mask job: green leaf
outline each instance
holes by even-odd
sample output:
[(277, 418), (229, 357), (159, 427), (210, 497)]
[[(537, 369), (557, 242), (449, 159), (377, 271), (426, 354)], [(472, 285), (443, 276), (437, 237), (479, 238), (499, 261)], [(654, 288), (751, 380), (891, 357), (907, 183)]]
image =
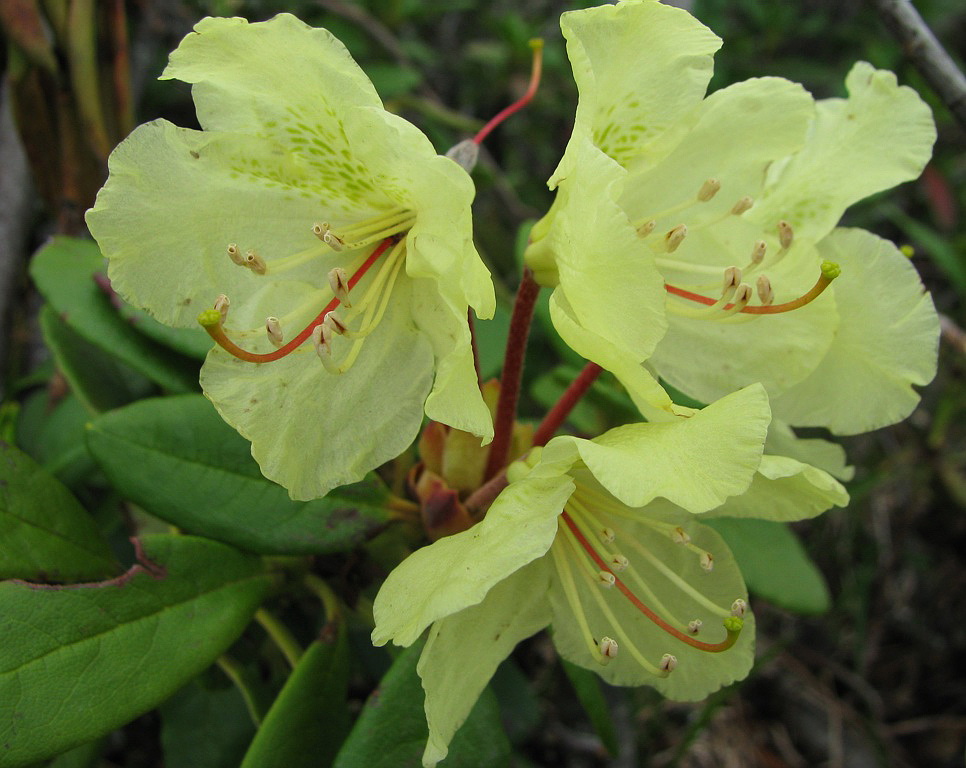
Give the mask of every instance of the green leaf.
[(797, 537), (786, 524), (756, 519), (710, 518), (702, 521), (718, 531), (732, 550), (749, 590), (761, 597), (785, 609), (802, 613), (822, 613), (828, 609), (830, 601), (828, 589), (823, 577)]
[(58, 756), (48, 764), (46, 768), (96, 768), (100, 765), (100, 761), (105, 747), (105, 739), (98, 739), (91, 742), (85, 743)]
[(266, 716), (245, 756), (242, 768), (328, 768), (349, 731), (347, 700), (349, 658), (345, 624), (341, 623), (307, 649)]
[[(126, 320), (94, 279), (103, 268), (103, 260), (96, 244), (91, 241), (56, 236), (36, 254), (30, 266), (30, 274), (41, 293), (56, 312), (79, 336), (102, 351), (119, 360), (166, 389), (177, 392), (198, 390), (198, 366), (137, 332), (131, 312)], [(189, 349), (197, 350), (200, 342), (193, 342)], [(200, 328), (195, 334), (207, 337)], [(205, 350), (212, 345), (207, 341)]]
[[(370, 696), (363, 711), (335, 761), (334, 768), (419, 768), (428, 733), (423, 706), (424, 696), (416, 667), (423, 643), (415, 644), (399, 655), (377, 689)], [(445, 768), (504, 768), (508, 763), (510, 745), (500, 724), (499, 708), (492, 692), (487, 688), (451, 743), (448, 756), (441, 764)]]
[(600, 677), (588, 670), (561, 659), (563, 668), (575, 691), (582, 706), (589, 717), (599, 738), (610, 755), (617, 756), (618, 746), (616, 733), (609, 708), (602, 692)]
[(88, 452), (84, 440), (85, 428), (91, 414), (81, 400), (72, 393), (60, 398), (55, 397), (48, 389), (32, 392), (23, 402), (16, 423), (16, 444), (39, 463), (46, 470), (71, 487), (96, 469), (93, 459)]
[[(200, 682), (207, 676), (203, 675), (183, 688), (161, 706), (161, 740), (165, 768), (237, 768), (254, 733), (254, 727), (243, 697), (235, 686), (216, 688), (207, 687)], [(221, 671), (215, 673), (224, 679)]]
[(88, 427), (88, 447), (119, 492), (151, 513), (183, 529), (263, 554), (317, 554), (348, 550), (386, 524), (388, 492), (376, 477), (338, 489), (323, 498), (307, 502), (292, 501), (284, 489), (264, 478), (251, 456), (249, 444), (221, 419), (209, 402), (198, 394), (146, 400), (101, 416)]
[(143, 537), (144, 564), (136, 564), (122, 577), (96, 585), (54, 588), (20, 582), (0, 583), (0, 741), (3, 766), (20, 766), (55, 755), (104, 734), (158, 705), (216, 659), (242, 631), (269, 588), (271, 581), (258, 559), (244, 555), (224, 545), (192, 537), (161, 535)]
[(117, 565), (106, 542), (101, 536), (92, 519), (62, 484), (42, 469), (28, 455), (0, 441), (0, 579), (19, 578), (41, 581), (90, 581), (116, 574)]
[(78, 335), (72, 328), (65, 323), (49, 305), (44, 305), (39, 318), (44, 340), (54, 357), (58, 367), (70, 385), (73, 392), (88, 409), (96, 413), (113, 409), (149, 394), (152, 388), (150, 382)]

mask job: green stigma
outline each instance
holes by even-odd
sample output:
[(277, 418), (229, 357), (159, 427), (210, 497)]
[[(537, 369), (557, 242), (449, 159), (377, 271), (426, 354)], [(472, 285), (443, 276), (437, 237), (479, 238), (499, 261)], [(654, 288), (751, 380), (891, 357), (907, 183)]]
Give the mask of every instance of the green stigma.
[(216, 309), (208, 309), (201, 312), (198, 316), (197, 320), (199, 324), (206, 328), (216, 326), (220, 324), (222, 319), (222, 315), (220, 311)]
[(822, 262), (820, 270), (821, 269), (822, 276), (829, 280), (833, 280), (841, 275), (841, 268), (837, 263), (826, 260)]
[(742, 630), (744, 622), (741, 618), (733, 616), (724, 619), (723, 624), (729, 635), (734, 634), (738, 634)]

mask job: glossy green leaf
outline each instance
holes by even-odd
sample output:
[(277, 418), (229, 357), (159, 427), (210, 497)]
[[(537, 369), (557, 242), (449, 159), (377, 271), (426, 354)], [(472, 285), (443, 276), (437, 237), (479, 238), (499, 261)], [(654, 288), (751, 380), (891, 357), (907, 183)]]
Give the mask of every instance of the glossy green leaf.
[[(85, 340), (165, 388), (179, 393), (198, 389), (198, 366), (136, 331), (137, 318), (129, 312), (127, 319), (119, 312), (120, 300), (102, 290), (95, 278), (102, 271), (103, 260), (96, 244), (91, 241), (56, 236), (36, 254), (30, 266), (30, 273), (42, 295), (67, 324)], [(212, 346), (201, 329), (188, 332), (200, 340), (189, 343), (189, 350), (198, 351), (203, 340), (206, 349)], [(157, 336), (157, 329), (152, 326), (152, 330)]]
[(601, 689), (601, 679), (591, 671), (575, 665), (563, 659), (562, 666), (575, 691), (580, 702), (591, 721), (597, 734), (607, 751), (614, 757), (618, 751), (618, 746), (616, 733), (610, 711)]
[(90, 411), (99, 412), (110, 410), (150, 394), (152, 386), (149, 381), (83, 338), (67, 325), (49, 305), (45, 305), (40, 312), (40, 324), (45, 343), (51, 351), (59, 369), (67, 380), (73, 392)]
[[(161, 740), (165, 768), (237, 768), (254, 733), (255, 729), (241, 693), (233, 684), (218, 688), (207, 687), (202, 681), (210, 675), (203, 675), (180, 690), (160, 707), (161, 723)], [(224, 674), (219, 670), (212, 670), (211, 677), (218, 675), (224, 682)]]
[(310, 646), (303, 655), (261, 725), (242, 763), (242, 768), (328, 768), (349, 731), (347, 696), (349, 658), (345, 624), (343, 623)]
[(243, 630), (271, 584), (259, 561), (221, 544), (192, 537), (161, 535), (143, 537), (144, 564), (136, 564), (122, 577), (101, 584), (61, 588), (44, 587), (23, 582), (0, 583), (0, 741), (2, 766), (21, 766), (57, 754), (106, 733), (158, 705), (216, 659)]
[(376, 478), (337, 489), (324, 498), (306, 502), (292, 501), (284, 489), (261, 476), (247, 442), (221, 420), (209, 402), (199, 394), (146, 400), (97, 418), (88, 429), (88, 447), (118, 491), (153, 514), (185, 530), (264, 554), (316, 554), (350, 549), (387, 522), (387, 491)]
[(828, 609), (830, 600), (828, 589), (823, 576), (809, 556), (798, 538), (786, 524), (756, 519), (710, 518), (703, 521), (719, 532), (731, 549), (743, 575), (749, 591), (785, 609), (802, 613), (821, 613)]
[[(423, 706), (424, 694), (415, 668), (424, 643), (418, 642), (398, 656), (376, 690), (370, 696), (363, 711), (334, 763), (335, 768), (419, 768), (428, 733)], [(440, 765), (446, 768), (504, 768), (508, 763), (510, 746), (500, 723), (500, 715), (495, 696), (487, 689), (451, 743), (448, 756)]]
[(64, 486), (18, 449), (0, 441), (0, 575), (0, 579), (19, 578), (41, 581), (90, 581), (107, 577), (117, 572), (118, 568), (110, 549), (91, 518)]

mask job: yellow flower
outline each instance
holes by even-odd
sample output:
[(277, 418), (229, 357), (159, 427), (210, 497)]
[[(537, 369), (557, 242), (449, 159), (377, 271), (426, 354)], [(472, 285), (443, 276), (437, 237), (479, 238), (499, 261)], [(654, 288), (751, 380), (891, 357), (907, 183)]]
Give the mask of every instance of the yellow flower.
[(173, 326), (192, 326), (199, 318), (220, 345), (212, 350), (201, 373), (202, 386), (223, 417), (253, 443), (252, 452), (266, 475), (288, 488), (294, 499), (310, 499), (355, 479), (402, 452), (414, 440), (424, 415), (489, 440), (493, 427), (477, 385), (467, 324), (468, 306), (485, 318), (495, 310), (492, 282), (472, 243), (470, 208), (475, 189), (465, 170), (440, 155), (413, 125), (385, 110), (371, 83), (334, 36), (283, 13), (264, 24), (221, 18), (203, 19), (173, 54), (162, 78), (191, 82), (201, 132), (157, 121), (139, 127), (111, 156), (109, 177), (86, 221), (108, 260), (111, 283), (124, 298)]

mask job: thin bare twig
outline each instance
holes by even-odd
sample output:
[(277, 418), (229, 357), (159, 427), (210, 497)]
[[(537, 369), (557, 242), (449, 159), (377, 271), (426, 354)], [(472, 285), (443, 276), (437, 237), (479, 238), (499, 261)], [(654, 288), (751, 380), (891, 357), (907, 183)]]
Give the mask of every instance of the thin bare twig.
[(920, 71), (963, 128), (966, 129), (966, 77), (935, 36), (909, 0), (871, 0), (872, 5), (877, 9), (883, 20), (901, 44), (906, 55)]

